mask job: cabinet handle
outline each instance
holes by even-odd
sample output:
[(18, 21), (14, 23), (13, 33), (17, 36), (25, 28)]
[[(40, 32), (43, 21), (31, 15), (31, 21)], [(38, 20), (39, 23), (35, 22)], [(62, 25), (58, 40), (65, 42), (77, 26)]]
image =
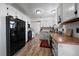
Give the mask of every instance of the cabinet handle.
[(77, 10), (73, 13), (76, 15), (77, 15)]

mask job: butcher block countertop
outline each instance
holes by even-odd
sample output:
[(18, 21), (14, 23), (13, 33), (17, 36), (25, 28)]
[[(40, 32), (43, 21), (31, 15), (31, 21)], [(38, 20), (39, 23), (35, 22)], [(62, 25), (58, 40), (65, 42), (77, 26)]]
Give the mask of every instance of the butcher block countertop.
[(62, 43), (69, 44), (77, 44), (78, 46), (79, 42), (79, 38), (72, 37), (64, 35), (65, 34), (62, 35), (58, 33), (52, 32), (49, 33), (54, 40), (58, 43)]

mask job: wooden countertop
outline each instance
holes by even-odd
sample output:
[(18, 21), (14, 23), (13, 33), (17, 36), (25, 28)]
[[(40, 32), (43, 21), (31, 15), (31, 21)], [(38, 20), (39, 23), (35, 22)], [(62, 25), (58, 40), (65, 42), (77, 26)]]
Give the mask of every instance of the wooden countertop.
[(79, 44), (79, 38), (72, 37), (64, 35), (62, 35), (58, 33), (55, 33), (51, 32), (49, 33), (54, 40), (58, 43), (62, 43), (69, 44)]

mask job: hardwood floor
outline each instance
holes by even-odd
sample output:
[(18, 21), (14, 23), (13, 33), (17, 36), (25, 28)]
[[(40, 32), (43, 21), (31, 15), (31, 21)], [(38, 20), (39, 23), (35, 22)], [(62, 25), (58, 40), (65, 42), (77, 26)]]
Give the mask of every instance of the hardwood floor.
[(30, 41), (26, 43), (25, 47), (24, 47), (13, 56), (51, 56), (51, 49), (50, 48), (46, 48), (40, 47), (40, 43), (39, 36), (36, 36), (35, 38)]

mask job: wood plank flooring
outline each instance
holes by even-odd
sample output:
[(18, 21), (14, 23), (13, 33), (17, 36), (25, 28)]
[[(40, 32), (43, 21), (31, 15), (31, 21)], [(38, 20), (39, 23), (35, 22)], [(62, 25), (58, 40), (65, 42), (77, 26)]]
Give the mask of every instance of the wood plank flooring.
[(51, 56), (51, 52), (52, 52), (50, 48), (46, 48), (40, 47), (40, 43), (39, 36), (36, 36), (35, 38), (28, 42), (26, 44), (21, 50), (17, 52), (14, 56)]

